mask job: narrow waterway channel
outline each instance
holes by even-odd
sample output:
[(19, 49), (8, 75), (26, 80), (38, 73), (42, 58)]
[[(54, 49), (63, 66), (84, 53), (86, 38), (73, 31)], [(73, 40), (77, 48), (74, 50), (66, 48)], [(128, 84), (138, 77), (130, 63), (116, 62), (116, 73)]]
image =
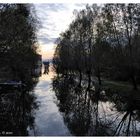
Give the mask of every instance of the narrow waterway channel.
[(51, 66), (50, 66), (48, 74), (42, 74), (42, 75), (39, 79), (39, 81), (37, 85), (34, 90), (34, 93), (37, 98), (37, 100), (36, 100), (39, 104), (39, 108), (35, 111), (35, 115), (34, 130), (29, 130), (29, 135), (34, 136), (66, 136), (70, 135), (70, 133), (67, 127), (64, 123), (63, 117), (61, 113), (59, 111), (57, 104), (58, 101), (56, 96), (55, 95), (54, 91), (52, 91), (52, 84), (51, 84), (54, 74), (52, 70)]
[(71, 135), (78, 136), (118, 136), (139, 135), (140, 126), (139, 121), (139, 105), (134, 105), (133, 101), (129, 100), (129, 97), (126, 98), (121, 95), (117, 93), (113, 93), (113, 91), (97, 89), (95, 86), (96, 91), (90, 91), (90, 95), (88, 99), (84, 100), (85, 95), (86, 91), (86, 87), (78, 89), (77, 85), (77, 80), (67, 77), (62, 77), (54, 74), (53, 70), (51, 65), (48, 74), (43, 74), (39, 79), (39, 81), (35, 88), (34, 87), (33, 93), (36, 98), (36, 102), (39, 106), (33, 112), (34, 121), (32, 129), (28, 129), (28, 134), (31, 136), (73, 136)]
[[(79, 89), (79, 81), (77, 81), (76, 75), (70, 77), (70, 76), (57, 75), (53, 73), (52, 66), (50, 66), (48, 74), (42, 74), (42, 76), (32, 79), (32, 83), (29, 86), (22, 88), (7, 86), (6, 88), (5, 86), (1, 87), (0, 92), (0, 135), (5, 136), (58, 136), (140, 136), (140, 102), (139, 93), (135, 99), (135, 96), (127, 95), (120, 91), (118, 92), (112, 88), (106, 87), (99, 88), (95, 84), (93, 89), (87, 92), (86, 81), (83, 80), (82, 86)], [(85, 97), (86, 93), (88, 95), (86, 99)]]

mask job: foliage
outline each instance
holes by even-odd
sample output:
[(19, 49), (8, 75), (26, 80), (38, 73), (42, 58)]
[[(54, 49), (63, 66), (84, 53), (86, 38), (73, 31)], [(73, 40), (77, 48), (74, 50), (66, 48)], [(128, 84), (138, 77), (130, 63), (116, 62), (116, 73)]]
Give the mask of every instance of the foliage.
[(0, 7), (0, 63), (1, 67), (5, 68), (5, 71), (10, 71), (10, 75), (12, 75), (12, 80), (17, 80), (26, 81), (24, 80), (28, 78), (27, 77), (31, 76), (32, 69), (35, 68), (38, 57), (37, 51), (38, 47), (37, 43), (36, 34), (38, 23), (37, 19), (34, 13), (34, 8), (32, 5), (26, 4), (1, 4)]
[(101, 85), (101, 77), (110, 79), (114, 80), (131, 81), (134, 89), (137, 90), (137, 85), (140, 80), (139, 69), (140, 71), (139, 62), (140, 62), (139, 33), (139, 22), (140, 4), (106, 4), (98, 5), (95, 4), (91, 5), (87, 5), (86, 8), (78, 12), (77, 10), (75, 13), (75, 18), (72, 22), (69, 27), (65, 32), (61, 34), (58, 40), (56, 50), (54, 56), (53, 63), (54, 61), (54, 67), (57, 73), (64, 74), (75, 74), (79, 73), (79, 80), (81, 85), (82, 75), (85, 75), (89, 78), (88, 83), (90, 88), (91, 78), (93, 76), (97, 77), (100, 85)]

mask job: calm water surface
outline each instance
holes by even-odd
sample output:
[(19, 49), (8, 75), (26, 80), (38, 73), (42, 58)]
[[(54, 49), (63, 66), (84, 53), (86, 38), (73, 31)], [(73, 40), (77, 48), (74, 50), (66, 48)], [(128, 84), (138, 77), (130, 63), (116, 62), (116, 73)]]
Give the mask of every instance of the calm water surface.
[(36, 98), (36, 102), (40, 105), (34, 112), (34, 124), (31, 130), (28, 126), (28, 135), (35, 136), (73, 136), (71, 135), (80, 136), (140, 136), (140, 100), (139, 94), (133, 92), (129, 94), (118, 91), (108, 87), (100, 87), (93, 85), (96, 89), (87, 90), (87, 84), (83, 82), (80, 88), (78, 83), (77, 78), (69, 76), (62, 76), (56, 75), (52, 72), (52, 68), (50, 66), (50, 70), (48, 74), (42, 74), (37, 85), (36, 86), (33, 91)]
[(42, 76), (30, 79), (29, 85), (22, 88), (12, 87), (8, 85), (0, 88), (0, 136), (66, 136), (140, 136), (140, 96), (139, 91), (135, 91), (131, 90), (128, 92), (115, 89), (109, 86), (99, 86), (94, 83), (90, 86), (93, 88), (88, 89), (86, 79), (83, 79), (80, 87), (77, 75), (57, 75), (52, 72), (52, 66), (50, 66), (49, 74), (42, 74)]
[(54, 75), (54, 74), (51, 69), (51, 66), (49, 74), (42, 74), (42, 75), (39, 79), (39, 81), (37, 85), (34, 90), (35, 96), (37, 97), (36, 101), (39, 103), (39, 107), (35, 112), (34, 129), (30, 130), (29, 131), (29, 135), (42, 136), (69, 136), (70, 134), (70, 133), (67, 127), (64, 122), (62, 114), (60, 113), (57, 105), (58, 101), (53, 90), (52, 89), (52, 79)]

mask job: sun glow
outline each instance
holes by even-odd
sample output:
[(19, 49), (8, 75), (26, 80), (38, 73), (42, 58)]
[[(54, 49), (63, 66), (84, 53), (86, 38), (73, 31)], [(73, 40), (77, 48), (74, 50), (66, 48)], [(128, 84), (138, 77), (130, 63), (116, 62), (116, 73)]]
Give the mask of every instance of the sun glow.
[(65, 31), (68, 27), (68, 26), (74, 18), (74, 17), (73, 13), (74, 9), (81, 10), (79, 9), (83, 9), (83, 6), (84, 8), (86, 4), (76, 4), (72, 3), (67, 4), (64, 3), (60, 4), (35, 4), (36, 11), (37, 15), (40, 20), (41, 25), (39, 29), (37, 34), (39, 43), (40, 44), (40, 48), (43, 60), (48, 59), (52, 59), (53, 57), (54, 52), (55, 48), (55, 41), (59, 36), (59, 34)]
[(55, 49), (55, 45), (52, 43), (48, 44), (44, 45), (46, 44), (40, 45), (40, 48), (43, 60), (44, 59), (52, 59), (53, 57), (53, 56)]

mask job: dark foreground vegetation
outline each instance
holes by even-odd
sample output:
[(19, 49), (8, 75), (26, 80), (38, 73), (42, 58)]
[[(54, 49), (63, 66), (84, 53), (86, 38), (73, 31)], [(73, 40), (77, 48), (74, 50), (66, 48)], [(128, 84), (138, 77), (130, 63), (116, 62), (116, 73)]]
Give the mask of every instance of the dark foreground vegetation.
[[(29, 85), (25, 87), (19, 86), (21, 87), (16, 87), (6, 86), (0, 89), (0, 130), (0, 136), (27, 136), (29, 135), (28, 131), (29, 129), (33, 129), (34, 131), (34, 110), (37, 109), (39, 104), (37, 103), (36, 98), (33, 93), (32, 91), (34, 87), (35, 87), (38, 81), (38, 78), (34, 79), (32, 79), (32, 83)], [(30, 81), (31, 83), (31, 80)]]
[(91, 77), (96, 76), (98, 79), (99, 85), (101, 85), (101, 78), (103, 77), (114, 80), (129, 81), (133, 85), (133, 89), (136, 90), (138, 89), (138, 85), (140, 82), (140, 49), (139, 45), (140, 29), (140, 19), (139, 15), (140, 11), (140, 4), (107, 4), (99, 6), (95, 5), (89, 6), (87, 4), (86, 8), (77, 13), (75, 10), (75, 19), (70, 25), (68, 30), (61, 34), (61, 35), (57, 42), (57, 46), (54, 57), (54, 66), (57, 73), (62, 74), (79, 74), (79, 86), (81, 83), (83, 75), (86, 75), (89, 79), (89, 88), (91, 81)]
[(32, 5), (20, 4), (0, 4), (0, 81), (12, 80), (17, 81), (21, 81), (25, 83), (29, 81), (28, 79), (32, 77), (34, 70), (37, 66), (37, 61), (40, 60), (40, 56), (37, 54), (38, 44), (37, 46), (36, 29), (37, 31), (38, 22), (35, 13), (34, 8)]
[(38, 23), (35, 13), (33, 5), (23, 4), (0, 4), (0, 136), (23, 136), (28, 135), (27, 129), (32, 128), (34, 125), (33, 109), (38, 107), (35, 101), (34, 93), (31, 92), (38, 81), (39, 73), (36, 73), (36, 68), (41, 65), (41, 56), (37, 52), (38, 48), (36, 34)]
[(110, 135), (114, 136), (119, 135), (139, 135), (139, 117), (140, 105), (139, 107), (140, 99), (139, 87), (140, 81), (140, 15), (140, 4), (106, 4), (98, 5), (94, 4), (90, 6), (88, 4), (86, 8), (78, 12), (74, 11), (75, 17), (67, 30), (61, 34), (56, 43), (57, 45), (53, 60), (54, 69), (58, 75), (54, 78), (53, 85), (54, 89), (60, 102), (60, 111), (64, 112), (64, 118), (73, 135)]

